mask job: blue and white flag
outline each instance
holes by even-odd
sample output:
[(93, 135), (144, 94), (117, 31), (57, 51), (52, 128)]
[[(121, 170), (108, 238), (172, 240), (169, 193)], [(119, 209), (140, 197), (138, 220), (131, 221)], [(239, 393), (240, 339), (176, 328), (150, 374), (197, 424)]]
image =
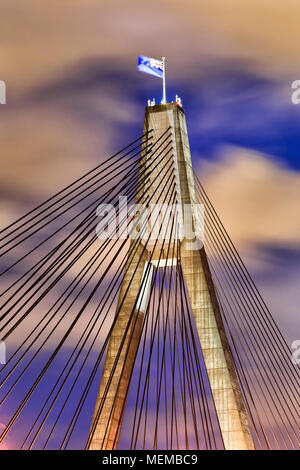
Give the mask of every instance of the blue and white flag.
[(164, 70), (164, 64), (163, 60), (158, 60), (144, 56), (139, 56), (138, 59), (138, 63), (137, 67), (139, 71), (147, 73), (158, 77), (163, 78)]

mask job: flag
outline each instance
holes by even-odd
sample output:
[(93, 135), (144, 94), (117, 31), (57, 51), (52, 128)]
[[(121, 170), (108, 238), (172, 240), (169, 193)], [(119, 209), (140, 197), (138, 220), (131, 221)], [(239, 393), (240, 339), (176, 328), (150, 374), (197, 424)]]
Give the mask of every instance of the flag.
[(139, 56), (138, 59), (138, 63), (137, 67), (139, 71), (154, 75), (158, 77), (163, 78), (164, 68), (164, 63), (162, 60), (158, 60), (144, 56)]

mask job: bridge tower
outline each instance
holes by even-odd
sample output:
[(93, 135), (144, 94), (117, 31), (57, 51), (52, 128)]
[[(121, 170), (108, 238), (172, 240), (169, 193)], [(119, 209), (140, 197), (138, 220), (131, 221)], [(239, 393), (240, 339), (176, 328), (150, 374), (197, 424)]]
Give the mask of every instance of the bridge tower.
[[(205, 364), (225, 449), (242, 450), (253, 449), (254, 445), (249, 427), (242, 395), (237, 378), (229, 343), (226, 334), (215, 289), (203, 244), (196, 248), (189, 239), (183, 238), (180, 242), (180, 254), (177, 252), (177, 262), (181, 264), (199, 337)], [(142, 262), (138, 262), (143, 251), (141, 243), (133, 259), (128, 260), (126, 273), (123, 279), (119, 295), (119, 305), (127, 289), (129, 281), (134, 275), (130, 290), (128, 290), (111, 334), (95, 408), (87, 449), (116, 449), (118, 443), (132, 371), (141, 332), (145, 302), (136, 302), (142, 286), (146, 286), (143, 296), (149, 285), (149, 274), (146, 280), (144, 274), (152, 247), (148, 245), (146, 252), (142, 257)], [(197, 214), (195, 188), (184, 109), (176, 103), (147, 106), (145, 111), (144, 132), (153, 129), (153, 138), (158, 139), (169, 127), (172, 134), (174, 167), (177, 201), (183, 207), (187, 205), (192, 208), (193, 227), (196, 237), (200, 237), (201, 227)], [(152, 182), (151, 191), (164, 186), (164, 182), (160, 178), (160, 167), (149, 175)], [(128, 325), (126, 338), (113, 373), (111, 373)], [(151, 256), (152, 264), (160, 257), (157, 250)], [(147, 186), (143, 185), (139, 192), (147, 194)], [(131, 313), (135, 305), (140, 306), (132, 318)], [(101, 402), (101, 414), (97, 413)]]

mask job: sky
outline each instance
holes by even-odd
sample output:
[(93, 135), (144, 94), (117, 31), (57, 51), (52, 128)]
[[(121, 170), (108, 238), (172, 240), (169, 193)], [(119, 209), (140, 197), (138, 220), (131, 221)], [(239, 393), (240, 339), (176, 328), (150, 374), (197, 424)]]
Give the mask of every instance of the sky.
[(148, 98), (161, 99), (161, 80), (136, 71), (136, 57), (141, 54), (157, 58), (166, 56), (167, 98), (171, 102), (177, 94), (181, 96), (186, 115), (193, 165), (197, 173), (289, 344), (300, 337), (299, 303), (300, 251), (300, 107), (291, 103), (291, 82), (300, 78), (299, 25), (300, 3), (296, 0), (277, 2), (270, 0), (215, 0), (160, 1), (115, 0), (104, 2), (97, 0), (54, 0), (50, 2), (2, 0), (0, 7), (1, 26), (0, 33), (0, 79), (5, 81), (7, 89), (7, 105), (0, 105), (1, 170), (0, 175), (1, 207), (1, 225), (5, 226), (96, 165), (102, 160), (141, 134), (144, 110)]

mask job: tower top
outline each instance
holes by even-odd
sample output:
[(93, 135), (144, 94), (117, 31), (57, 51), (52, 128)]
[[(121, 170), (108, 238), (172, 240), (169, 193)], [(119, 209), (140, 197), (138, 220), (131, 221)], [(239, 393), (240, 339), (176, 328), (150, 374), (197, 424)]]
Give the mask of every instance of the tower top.
[(177, 95), (176, 96), (175, 101), (174, 101), (167, 103), (156, 104), (154, 97), (151, 101), (149, 98), (146, 108), (146, 109), (149, 108), (153, 109), (153, 112), (158, 111), (166, 110), (170, 109), (169, 110), (176, 108), (179, 108), (184, 114), (184, 108), (183, 110), (181, 98)]

